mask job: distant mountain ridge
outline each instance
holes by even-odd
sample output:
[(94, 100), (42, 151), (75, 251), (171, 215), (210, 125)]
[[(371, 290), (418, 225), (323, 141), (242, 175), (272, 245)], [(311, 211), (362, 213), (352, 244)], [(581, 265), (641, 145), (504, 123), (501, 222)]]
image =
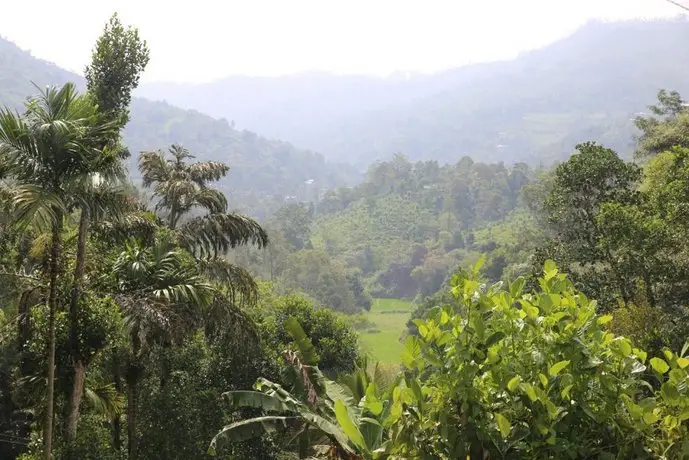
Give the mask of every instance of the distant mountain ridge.
[[(231, 205), (251, 211), (260, 217), (288, 197), (304, 200), (313, 199), (320, 190), (359, 181), (359, 174), (351, 165), (327, 162), (323, 156), (312, 151), (301, 150), (286, 142), (264, 138), (252, 132), (235, 130), (226, 120), (218, 120), (194, 110), (184, 110), (165, 103), (135, 97), (131, 109), (131, 120), (124, 132), (124, 139), (132, 154), (129, 166), (133, 179), (138, 176), (136, 160), (140, 151), (167, 149), (171, 143), (181, 143), (201, 160), (216, 160), (228, 163), (232, 167), (228, 176), (220, 185), (229, 195)], [(0, 104), (20, 108), (25, 98), (38, 92), (33, 85), (63, 84), (71, 80), (83, 89), (85, 85), (83, 78), (46, 61), (35, 58), (7, 40), (0, 38)]]
[(139, 94), (232, 120), (239, 126), (275, 136), (324, 153), (330, 158), (354, 162), (361, 167), (400, 151), (412, 159), (436, 159), (442, 162), (456, 162), (465, 154), (481, 161), (548, 163), (566, 157), (577, 142), (591, 139), (601, 141), (627, 154), (633, 149), (634, 128), (630, 118), (653, 102), (658, 89), (667, 88), (689, 94), (689, 23), (685, 18), (664, 20), (612, 22), (591, 22), (568, 37), (543, 48), (523, 54), (514, 60), (468, 66), (432, 75), (415, 75), (408, 79), (310, 74), (271, 78), (233, 77), (202, 85), (147, 84), (141, 87)]

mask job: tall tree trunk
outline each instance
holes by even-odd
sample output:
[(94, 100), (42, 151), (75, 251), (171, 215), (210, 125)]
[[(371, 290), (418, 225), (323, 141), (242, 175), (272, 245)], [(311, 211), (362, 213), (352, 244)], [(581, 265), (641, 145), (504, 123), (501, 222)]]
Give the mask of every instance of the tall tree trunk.
[(43, 429), (43, 456), (44, 460), (51, 460), (52, 454), (52, 445), (54, 409), (54, 381), (55, 373), (56, 329), (57, 291), (57, 282), (59, 267), (59, 260), (61, 249), (62, 216), (58, 214), (57, 221), (52, 228), (52, 240), (50, 264), (48, 310), (49, 308), (48, 337), (47, 407)]
[(82, 360), (77, 360), (73, 365), (72, 387), (68, 413), (65, 428), (65, 438), (68, 443), (70, 443), (76, 438), (78, 418), (79, 418), (79, 409), (84, 389), (86, 373), (86, 366)]
[(19, 353), (23, 350), (24, 346), (28, 341), (30, 337), (29, 307), (30, 297), (32, 293), (32, 290), (22, 291), (18, 305), (17, 328), (17, 336), (18, 338), (17, 343)]
[(126, 379), (128, 390), (127, 417), (128, 447), (128, 460), (136, 460), (138, 455), (138, 445), (136, 431), (136, 418), (138, 406), (138, 384), (142, 371), (138, 361), (139, 360), (140, 342), (135, 334), (132, 338), (132, 346), (131, 355), (128, 361), (126, 373)]
[(128, 460), (137, 460), (138, 446), (136, 432), (136, 421), (138, 389), (137, 386), (138, 380), (138, 376), (132, 375), (127, 378), (128, 394), (127, 419), (128, 443)]
[(113, 446), (115, 450), (120, 451), (122, 447), (122, 442), (121, 435), (122, 429), (121, 416), (118, 414), (112, 422), (113, 428)]
[[(122, 429), (121, 424), (121, 416), (117, 415), (112, 422), (113, 426), (113, 444), (114, 448), (118, 451), (122, 449), (121, 432)], [(114, 380), (115, 388), (118, 393), (122, 393), (122, 379), (120, 361), (119, 350), (116, 350), (116, 354), (114, 358)]]
[(34, 300), (34, 292), (36, 288), (22, 292), (18, 307), (17, 328), (17, 342), (19, 357), (19, 367), (20, 375), (25, 376), (29, 374), (29, 364), (24, 352), (24, 348), (31, 338), (32, 328), (33, 327), (30, 320), (30, 308), (31, 304)]
[(86, 255), (86, 247), (89, 219), (88, 211), (82, 208), (78, 233), (76, 257), (71, 294), (69, 314), (70, 326), (70, 350), (72, 362), (72, 385), (65, 428), (65, 438), (68, 443), (72, 442), (76, 436), (80, 405), (83, 395), (86, 365), (80, 352), (78, 330), (79, 302), (84, 278)]

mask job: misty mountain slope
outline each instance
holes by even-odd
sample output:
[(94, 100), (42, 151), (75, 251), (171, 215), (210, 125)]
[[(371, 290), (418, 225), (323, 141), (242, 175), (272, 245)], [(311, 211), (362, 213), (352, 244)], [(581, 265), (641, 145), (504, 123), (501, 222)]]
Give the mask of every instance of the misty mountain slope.
[[(312, 196), (320, 189), (353, 182), (359, 179), (358, 173), (352, 166), (326, 162), (322, 155), (312, 152), (298, 149), (286, 142), (267, 139), (251, 132), (233, 129), (225, 120), (219, 120), (192, 110), (185, 110), (163, 103), (138, 98), (133, 101), (131, 109), (131, 120), (124, 132), (124, 139), (133, 155), (129, 162), (132, 178), (138, 178), (136, 160), (140, 151), (160, 149), (167, 149), (171, 143), (181, 143), (201, 160), (216, 160), (228, 163), (232, 170), (220, 185), (228, 194), (232, 206), (241, 207), (260, 215), (288, 195), (304, 199)], [(42, 60), (37, 59), (10, 42), (0, 38), (0, 104), (20, 108), (23, 100), (37, 91), (32, 82), (40, 87), (50, 84), (63, 84), (68, 81), (75, 81), (82, 89), (86, 86), (83, 78)], [(311, 178), (313, 183), (305, 184)]]
[(238, 127), (249, 129), (260, 126), (260, 132), (298, 144), (300, 140), (311, 141), (313, 137), (306, 127), (313, 126), (318, 127), (339, 121), (344, 117), (358, 117), (364, 112), (396, 105), (400, 102), (430, 95), (450, 87), (452, 82), (441, 78), (421, 76), (408, 78), (403, 74), (387, 79), (374, 78), (363, 76), (333, 76), (327, 73), (315, 72), (281, 77), (261, 77), (233, 76), (207, 84), (150, 83), (142, 85), (136, 93), (148, 99), (165, 101), (184, 108), (195, 109), (213, 116), (226, 118), (235, 122)]
[(362, 77), (341, 77), (319, 74), (267, 79), (263, 78), (235, 77), (204, 85), (146, 85), (140, 90), (143, 94), (231, 119), (239, 125), (273, 135), (362, 166), (400, 151), (412, 159), (434, 159), (453, 163), (466, 154), (483, 161), (546, 163), (565, 157), (578, 141), (598, 140), (626, 153), (632, 152), (635, 129), (630, 118), (653, 102), (658, 89), (667, 88), (689, 94), (689, 24), (685, 19), (610, 23), (592, 22), (565, 39), (512, 60), (453, 69), (436, 75), (386, 79)]

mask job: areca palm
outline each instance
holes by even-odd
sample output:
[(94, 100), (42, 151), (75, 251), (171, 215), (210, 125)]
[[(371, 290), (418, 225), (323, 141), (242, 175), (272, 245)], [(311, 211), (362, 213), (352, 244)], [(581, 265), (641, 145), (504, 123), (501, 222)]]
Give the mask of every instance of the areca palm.
[(59, 89), (55, 87), (46, 89), (27, 103), (25, 113), (20, 115), (7, 109), (0, 110), (0, 168), (11, 181), (11, 201), (15, 223), (22, 225), (33, 225), (51, 232), (48, 295), (49, 316), (47, 390), (47, 407), (44, 428), (44, 458), (50, 458), (52, 446), (55, 356), (55, 315), (57, 308), (57, 286), (61, 246), (61, 235), (64, 218), (70, 210), (93, 166), (102, 160), (102, 152), (99, 147), (104, 139), (111, 138), (112, 125), (99, 121), (97, 107), (89, 97), (78, 94), (70, 82)]
[(143, 373), (143, 362), (154, 346), (179, 343), (200, 324), (203, 312), (212, 302), (218, 292), (200, 276), (192, 258), (185, 255), (183, 250), (175, 249), (163, 238), (159, 238), (152, 247), (143, 247), (136, 242), (129, 243), (112, 266), (111, 276), (114, 277), (116, 297), (125, 317), (131, 348), (127, 361), (126, 378), (128, 390), (127, 418), (129, 459), (135, 459), (137, 455), (137, 444), (136, 425), (138, 385)]
[[(139, 167), (142, 173), (144, 187), (152, 187), (156, 201), (155, 211), (177, 235), (179, 244), (195, 256), (209, 277), (228, 284), (232, 294), (239, 294), (243, 300), (250, 301), (256, 296), (256, 286), (254, 280), (246, 271), (229, 263), (223, 257), (230, 249), (239, 245), (252, 244), (262, 247), (268, 243), (267, 234), (256, 221), (228, 210), (228, 204), (224, 194), (209, 185), (225, 176), (230, 169), (227, 165), (217, 162), (204, 162), (186, 163), (195, 156), (179, 145), (172, 145), (169, 151), (171, 158), (167, 159), (162, 152), (142, 152), (139, 159)], [(201, 216), (199, 211), (206, 211)]]

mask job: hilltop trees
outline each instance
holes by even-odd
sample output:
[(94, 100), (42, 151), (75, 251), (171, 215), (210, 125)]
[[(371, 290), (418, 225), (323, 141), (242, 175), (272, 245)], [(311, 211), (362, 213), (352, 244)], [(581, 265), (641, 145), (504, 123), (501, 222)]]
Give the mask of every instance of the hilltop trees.
[(689, 147), (689, 106), (677, 91), (660, 90), (658, 94), (658, 104), (649, 106), (652, 115), (636, 117), (635, 124), (642, 133), (639, 139), (639, 148), (636, 155), (641, 158), (655, 155), (662, 152), (667, 151), (676, 146)]

